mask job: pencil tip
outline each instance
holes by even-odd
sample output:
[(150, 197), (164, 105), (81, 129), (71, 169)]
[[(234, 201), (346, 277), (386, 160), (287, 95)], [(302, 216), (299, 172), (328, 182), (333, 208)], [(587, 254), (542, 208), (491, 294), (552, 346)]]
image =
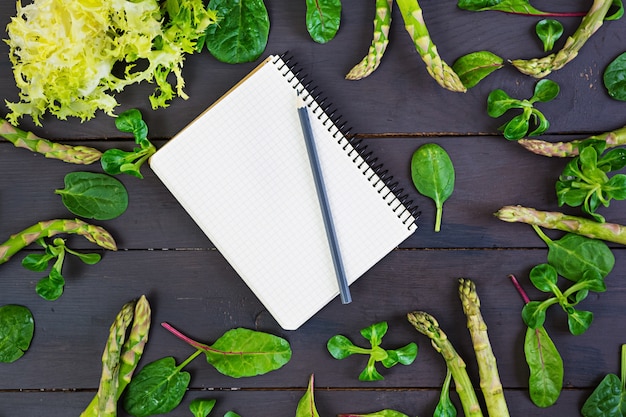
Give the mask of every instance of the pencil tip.
[(297, 94), (297, 108), (302, 108), (306, 106), (306, 105), (303, 99), (300, 94)]

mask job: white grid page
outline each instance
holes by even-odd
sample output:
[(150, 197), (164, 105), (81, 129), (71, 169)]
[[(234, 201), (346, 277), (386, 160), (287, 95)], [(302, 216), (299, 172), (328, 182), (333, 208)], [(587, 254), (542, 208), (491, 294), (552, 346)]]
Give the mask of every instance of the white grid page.
[[(278, 57), (272, 57), (155, 154), (149, 163), (156, 173), (283, 328), (296, 329), (338, 294), (338, 287), (318, 199), (297, 111), (296, 80), (289, 84), (292, 74)], [(343, 148), (345, 141), (340, 145), (329, 130), (333, 125), (323, 126), (318, 113), (310, 112), (316, 144), (343, 260), (350, 284), (413, 232), (414, 228), (401, 220), (372, 184), (356, 164)]]

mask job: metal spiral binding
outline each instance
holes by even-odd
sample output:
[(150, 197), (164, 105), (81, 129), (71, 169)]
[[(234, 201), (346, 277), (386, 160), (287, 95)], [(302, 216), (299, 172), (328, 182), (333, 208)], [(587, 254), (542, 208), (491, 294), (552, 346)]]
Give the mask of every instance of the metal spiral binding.
[(317, 86), (312, 86), (307, 74), (302, 74), (302, 69), (293, 61), (293, 57), (286, 52), (277, 57), (283, 62), (278, 70), (286, 69), (282, 76), (290, 76), (288, 81), (299, 94), (305, 93), (302, 97), (313, 114), (320, 120), (324, 119), (321, 123), (326, 127), (329, 122), (328, 129), (347, 154), (353, 161), (365, 176), (370, 175), (367, 179), (387, 203), (400, 218), (406, 217), (402, 222), (411, 227), (419, 217), (421, 213), (418, 207), (410, 197), (389, 172), (373, 153), (373, 151), (367, 150), (368, 146), (363, 144), (363, 140), (349, 137), (351, 128), (345, 129), (346, 122), (341, 120), (341, 116), (335, 117), (337, 110), (332, 107), (332, 103), (327, 103), (328, 97), (319, 98), (323, 95), (317, 91)]

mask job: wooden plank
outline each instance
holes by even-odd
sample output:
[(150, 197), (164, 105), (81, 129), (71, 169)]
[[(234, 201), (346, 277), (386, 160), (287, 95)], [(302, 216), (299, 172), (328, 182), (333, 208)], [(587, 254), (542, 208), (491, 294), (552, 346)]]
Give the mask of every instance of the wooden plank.
[[(304, 23), (305, 3), (268, 0), (266, 4), (270, 15), (271, 29), (269, 44), (264, 54), (290, 52), (340, 112), (357, 133), (412, 132), (494, 133), (503, 121), (489, 118), (486, 114), (486, 97), (491, 90), (501, 87), (517, 98), (530, 98), (536, 80), (521, 74), (508, 65), (465, 94), (454, 93), (442, 89), (431, 79), (405, 30), (398, 10), (394, 10), (388, 50), (380, 67), (370, 78), (356, 82), (344, 80), (344, 76), (365, 54), (370, 42), (374, 10), (373, 3), (355, 0), (343, 2), (343, 21), (337, 37), (323, 46), (313, 42), (306, 32)], [(615, 115), (620, 114), (621, 104), (609, 98), (602, 85), (602, 73), (607, 64), (624, 50), (619, 35), (624, 26), (624, 20), (606, 23), (581, 51), (576, 59), (549, 77), (562, 86), (561, 94), (554, 102), (539, 106), (552, 122), (551, 132), (601, 132), (622, 126), (626, 122)], [(506, 59), (541, 57), (545, 55), (533, 32), (536, 19), (494, 12), (478, 13), (459, 10), (453, 1), (443, 5), (433, 1), (424, 1), (422, 5), (429, 30), (443, 58), (451, 64), (462, 55), (479, 50), (490, 50)], [(156, 137), (171, 137), (253, 68), (256, 63), (233, 65), (219, 63), (205, 51), (186, 59), (184, 73), (189, 100), (175, 99), (169, 108), (151, 112), (147, 98), (154, 88), (149, 84), (129, 87), (119, 96), (120, 110), (135, 107), (145, 110), (148, 123)], [(75, 120), (64, 122), (48, 117), (36, 133), (54, 138), (84, 138), (115, 137), (117, 133), (110, 118), (104, 117), (82, 124)], [(18, 93), (13, 80), (7, 52), (9, 47), (3, 43), (0, 47), (0, 88), (7, 100), (16, 101)], [(537, 5), (550, 10), (586, 10), (592, 2), (560, 0)], [(6, 2), (0, 6), (0, 24), (4, 27), (15, 13), (14, 3)], [(563, 18), (567, 34), (556, 44), (559, 48), (578, 25), (580, 18)], [(26, 118), (23, 127), (33, 127), (32, 123)]]
[[(382, 347), (397, 348), (415, 340), (420, 347), (418, 358), (412, 366), (380, 370), (386, 378), (367, 387), (436, 387), (443, 377), (444, 363), (425, 338), (413, 330), (404, 317), (409, 311), (424, 310), (434, 315), (466, 361), (470, 374), (477, 375), (471, 344), (456, 291), (458, 277), (470, 277), (476, 281), (504, 385), (508, 388), (527, 387), (527, 372), (522, 350), (524, 328), (520, 315), (522, 300), (507, 278), (507, 274), (516, 274), (533, 299), (542, 300), (546, 296), (533, 290), (527, 278), (528, 269), (546, 260), (545, 250), (397, 250), (383, 260), (352, 286), (353, 303), (344, 306), (336, 299), (297, 331), (283, 331), (216, 251), (131, 251), (108, 253), (98, 265), (84, 266), (70, 259), (65, 270), (67, 283), (64, 296), (51, 303), (38, 298), (33, 287), (42, 274), (23, 270), (16, 259), (3, 266), (0, 305), (11, 303), (26, 305), (32, 310), (36, 321), (36, 334), (30, 349), (22, 359), (4, 366), (0, 389), (94, 389), (99, 381), (100, 357), (110, 324), (122, 303), (146, 293), (154, 309), (151, 337), (143, 364), (171, 354), (180, 362), (194, 351), (158, 326), (164, 320), (200, 342), (211, 343), (230, 328), (245, 327), (277, 334), (290, 340), (293, 352), (292, 361), (281, 370), (257, 378), (234, 380), (219, 374), (200, 358), (188, 365), (193, 374), (192, 387), (232, 388), (255, 387), (273, 388), (297, 386), (305, 375), (315, 372), (324, 387), (359, 387), (357, 376), (365, 365), (365, 358), (356, 356), (337, 362), (325, 350), (326, 341), (335, 334), (343, 334), (364, 347), (367, 343), (357, 331), (377, 321), (388, 321), (390, 329)], [(588, 332), (576, 338), (568, 333), (565, 316), (556, 305), (549, 311), (546, 326), (565, 359), (565, 386), (587, 388), (595, 384), (601, 374), (619, 370), (619, 346), (623, 341), (620, 333), (613, 331), (615, 324), (626, 319), (622, 304), (626, 288), (623, 268), (618, 268), (607, 278), (608, 292), (593, 295), (578, 306), (595, 312), (595, 320)], [(626, 261), (626, 251), (616, 250), (617, 266)]]

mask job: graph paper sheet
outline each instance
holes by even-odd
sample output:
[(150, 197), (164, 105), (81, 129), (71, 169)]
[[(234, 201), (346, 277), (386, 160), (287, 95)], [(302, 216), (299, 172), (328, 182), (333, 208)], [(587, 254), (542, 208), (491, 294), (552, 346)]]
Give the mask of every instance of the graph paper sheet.
[(149, 163), (152, 169), (281, 326), (294, 331), (339, 294), (339, 290), (320, 206), (297, 111), (298, 94), (303, 97), (308, 107), (341, 253), (349, 283), (352, 283), (415, 231), (415, 218), (360, 156), (280, 57), (271, 55), (257, 68), (153, 155)]

